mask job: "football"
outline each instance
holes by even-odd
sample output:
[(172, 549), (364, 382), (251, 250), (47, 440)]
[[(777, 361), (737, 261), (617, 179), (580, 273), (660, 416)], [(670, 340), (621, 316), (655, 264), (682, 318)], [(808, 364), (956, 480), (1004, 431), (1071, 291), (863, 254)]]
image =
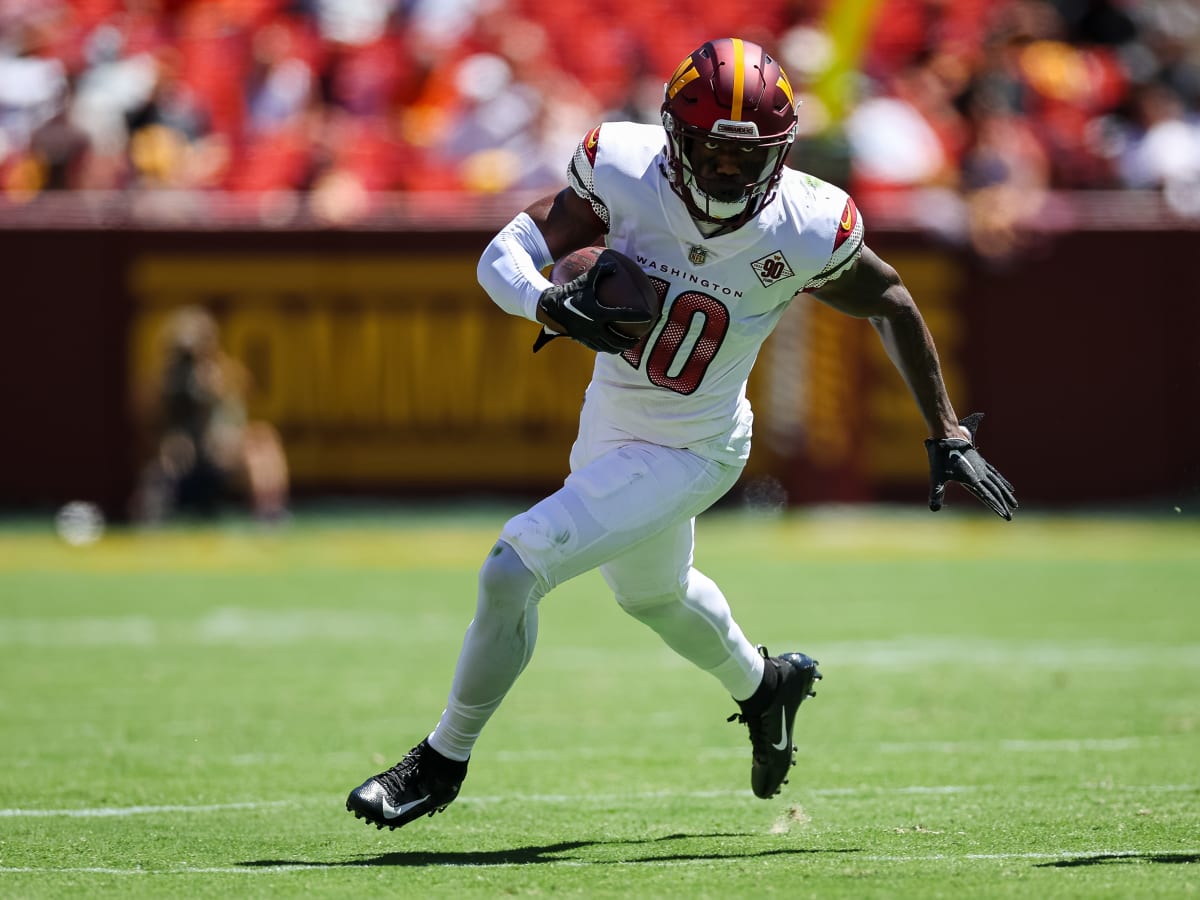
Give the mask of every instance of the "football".
[(600, 279), (597, 286), (597, 295), (600, 302), (609, 305), (630, 306), (647, 311), (651, 321), (645, 325), (613, 324), (613, 328), (630, 337), (642, 338), (653, 329), (661, 315), (662, 301), (651, 280), (634, 260), (615, 250), (598, 246), (589, 246), (565, 255), (556, 261), (549, 277), (556, 284), (562, 284), (575, 278), (592, 268), (603, 254), (617, 264), (615, 273)]
[(595, 263), (605, 248), (601, 246), (590, 246), (572, 252), (562, 257), (554, 263), (550, 278), (556, 284), (561, 284), (571, 280), (590, 269)]

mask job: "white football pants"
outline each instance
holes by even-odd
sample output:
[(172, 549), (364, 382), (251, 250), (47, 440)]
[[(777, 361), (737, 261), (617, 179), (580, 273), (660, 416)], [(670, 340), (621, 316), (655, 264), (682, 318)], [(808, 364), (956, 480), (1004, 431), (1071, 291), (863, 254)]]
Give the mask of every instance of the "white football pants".
[(453, 759), (467, 760), (484, 726), (531, 658), (536, 640), (538, 601), (555, 586), (597, 566), (623, 609), (655, 630), (674, 651), (716, 677), (735, 699), (747, 699), (761, 683), (764, 661), (733, 619), (729, 606), (718, 586), (692, 566), (695, 517), (723, 496), (737, 481), (741, 468), (701, 457), (689, 451), (633, 441), (616, 433), (596, 434), (596, 426), (583, 428), (570, 456), (572, 472), (561, 489), (508, 522), (480, 571), (477, 607), (459, 657), (447, 707), (429, 740), (436, 750)]

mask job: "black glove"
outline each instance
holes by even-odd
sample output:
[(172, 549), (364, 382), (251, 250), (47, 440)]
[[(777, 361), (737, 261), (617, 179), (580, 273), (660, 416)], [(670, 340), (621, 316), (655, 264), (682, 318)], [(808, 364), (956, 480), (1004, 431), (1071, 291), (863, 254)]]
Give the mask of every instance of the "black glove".
[[(599, 299), (596, 289), (598, 282), (616, 272), (617, 264), (602, 257), (590, 269), (572, 280), (546, 289), (539, 298), (539, 307), (564, 329), (569, 337), (597, 352), (619, 354), (634, 347), (641, 338), (623, 334), (614, 328), (614, 324), (644, 325), (654, 320), (645, 310), (630, 306), (607, 306)], [(534, 352), (558, 336), (544, 331), (533, 347)]]
[(937, 512), (941, 507), (947, 482), (956, 481), (994, 512), (1006, 520), (1012, 520), (1012, 511), (1018, 507), (1012, 484), (981, 456), (975, 446), (975, 435), (984, 413), (974, 413), (963, 418), (959, 424), (970, 432), (971, 440), (950, 438), (926, 439), (925, 444), (929, 458), (931, 483), (929, 509)]

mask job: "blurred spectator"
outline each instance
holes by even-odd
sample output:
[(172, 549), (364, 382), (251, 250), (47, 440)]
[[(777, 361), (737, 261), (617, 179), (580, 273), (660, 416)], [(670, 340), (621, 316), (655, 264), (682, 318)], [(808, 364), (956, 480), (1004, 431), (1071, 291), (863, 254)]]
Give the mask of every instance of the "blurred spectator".
[(1183, 101), (1175, 89), (1164, 83), (1153, 83), (1139, 88), (1134, 97), (1132, 123), (1119, 159), (1119, 169), (1122, 182), (1125, 186), (1140, 188), (1164, 188), (1179, 185), (1200, 184), (1200, 123), (1194, 118), (1188, 119)]
[(306, 34), (303, 23), (285, 20), (273, 20), (255, 34), (252, 43), (253, 56), (247, 93), (247, 130), (254, 134), (271, 132), (292, 122), (306, 111), (318, 92), (316, 65), (315, 36)]
[(450, 166), (457, 187), (471, 192), (494, 193), (509, 190), (542, 190), (560, 183), (566, 164), (580, 139), (600, 120), (601, 108), (587, 87), (557, 64), (546, 28), (531, 19), (510, 16), (496, 17), (489, 7), (470, 35), (472, 45), (491, 47), (473, 52), (458, 60), (451, 70), (434, 80), (441, 116), (428, 145), (428, 154)]
[(29, 154), (30, 142), (35, 132), (62, 111), (63, 100), (67, 90), (67, 72), (61, 60), (37, 55), (38, 35), (30, 22), (19, 20), (0, 32), (0, 165), (3, 165), (5, 188), (11, 193), (23, 194), (39, 188), (40, 169)]
[(139, 414), (151, 444), (131, 506), (135, 520), (152, 524), (179, 514), (214, 516), (229, 500), (248, 502), (256, 518), (274, 522), (286, 513), (289, 485), (287, 464), (278, 432), (269, 422), (248, 420), (245, 402), (249, 373), (221, 348), (217, 321), (206, 311), (197, 307), (183, 307), (172, 314), (164, 330), (161, 370), (156, 381), (148, 387)]
[(861, 99), (851, 113), (845, 125), (853, 156), (852, 182), (856, 192), (934, 186), (953, 186), (957, 183), (959, 158), (965, 138), (962, 118), (953, 105), (954, 96), (935, 70), (926, 63), (913, 63), (893, 75), (885, 89)]
[(1114, 183), (1114, 174), (1093, 138), (1092, 124), (1119, 106), (1125, 98), (1128, 84), (1116, 53), (1111, 48), (1070, 44), (1051, 33), (1029, 37), (1029, 41), (1016, 51), (1016, 65), (1024, 102), (1023, 110), (1048, 154), (1055, 186), (1066, 188), (1111, 187)]
[(214, 186), (220, 181), (228, 160), (228, 141), (224, 136), (211, 130), (208, 116), (192, 90), (179, 76), (177, 55), (169, 51), (161, 51), (156, 58), (155, 80), (149, 96), (126, 113), (132, 182), (134, 186), (190, 188)]
[(480, 14), (496, 11), (504, 12), (506, 5), (502, 0), (408, 0), (402, 4), (407, 10), (408, 22), (414, 44), (428, 47), (438, 53), (451, 49), (467, 40), (474, 24)]
[(37, 183), (42, 190), (68, 190), (87, 187), (87, 168), (90, 161), (91, 141), (89, 135), (69, 118), (69, 95), (65, 90), (53, 115), (34, 130), (29, 142), (29, 156), (36, 168)]
[(972, 247), (982, 256), (994, 261), (1006, 260), (1024, 247), (1044, 203), (1049, 183), (1049, 162), (1027, 121), (1014, 111), (1009, 98), (1000, 85), (983, 83), (977, 86), (967, 103), (972, 139), (963, 156), (961, 186), (967, 209), (967, 231)]
[(1193, 0), (1150, 0), (1132, 7), (1131, 11), (1139, 23), (1137, 40), (1124, 46), (1124, 59), (1133, 79), (1140, 84), (1158, 81), (1168, 86), (1176, 92), (1192, 115), (1200, 113), (1200, 5)]
[(116, 25), (104, 24), (96, 27), (86, 38), (83, 54), (87, 64), (78, 75), (69, 113), (71, 121), (87, 133), (94, 159), (87, 187), (110, 188), (122, 186), (126, 180), (129, 167), (128, 151), (129, 131), (128, 116), (136, 109), (149, 101), (154, 91), (158, 74), (158, 65), (153, 53), (146, 49), (131, 53), (125, 36)]
[(330, 41), (347, 45), (365, 45), (373, 43), (385, 35), (389, 21), (398, 6), (397, 0), (312, 0), (318, 25), (322, 35)]
[(532, 85), (518, 82), (509, 63), (499, 55), (491, 53), (477, 53), (464, 60), (456, 73), (454, 83), (460, 105), (437, 150), (458, 167), (464, 187), (481, 192), (496, 192), (506, 189), (518, 180), (523, 158), (542, 100)]
[(236, 160), (231, 161), (225, 185), (228, 190), (277, 194), (308, 189), (312, 183), (324, 108), (319, 74), (325, 58), (318, 34), (310, 22), (298, 17), (282, 16), (267, 21), (254, 35), (252, 41), (252, 63), (248, 70), (246, 120)]

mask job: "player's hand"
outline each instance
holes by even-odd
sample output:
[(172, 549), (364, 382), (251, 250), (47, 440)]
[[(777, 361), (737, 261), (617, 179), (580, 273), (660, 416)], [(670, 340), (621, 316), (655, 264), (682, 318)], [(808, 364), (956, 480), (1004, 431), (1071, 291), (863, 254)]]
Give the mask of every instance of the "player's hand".
[(931, 482), (929, 508), (937, 512), (942, 506), (946, 484), (951, 481), (956, 481), (994, 512), (1006, 520), (1011, 520), (1013, 511), (1018, 507), (1013, 486), (998, 470), (984, 459), (975, 447), (975, 436), (983, 413), (972, 413), (958, 423), (970, 433), (970, 440), (952, 438), (926, 439), (925, 444), (929, 458)]
[[(653, 320), (644, 310), (628, 306), (611, 306), (602, 302), (597, 294), (597, 283), (616, 272), (616, 263), (602, 259), (587, 271), (570, 281), (545, 289), (540, 298), (538, 307), (565, 331), (566, 335), (597, 352), (619, 354), (634, 347), (641, 338), (620, 333), (614, 324), (643, 325)], [(534, 346), (535, 352), (555, 336), (544, 334)]]

